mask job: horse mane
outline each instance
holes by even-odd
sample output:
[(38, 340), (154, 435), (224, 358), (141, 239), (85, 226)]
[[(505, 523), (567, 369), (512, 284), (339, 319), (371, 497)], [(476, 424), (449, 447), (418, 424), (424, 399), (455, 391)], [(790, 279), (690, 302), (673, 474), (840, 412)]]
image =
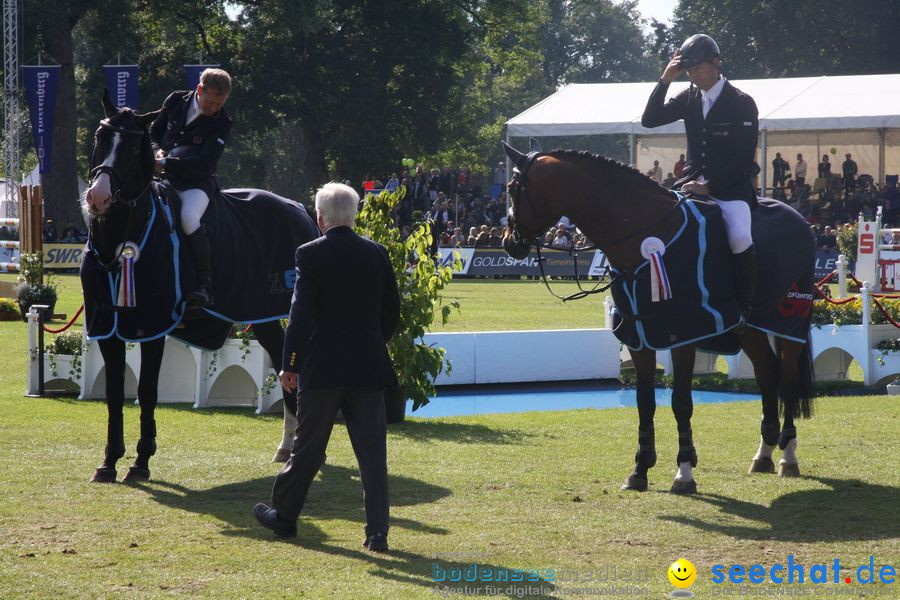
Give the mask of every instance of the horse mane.
[(612, 171), (614, 177), (626, 179), (626, 184), (638, 188), (630, 191), (641, 191), (645, 189), (647, 193), (657, 193), (664, 192), (668, 195), (674, 197), (673, 193), (660, 185), (646, 175), (634, 168), (618, 161), (601, 155), (594, 154), (588, 151), (567, 149), (556, 149), (548, 154), (553, 157), (559, 159), (572, 159), (581, 163), (591, 163), (591, 166), (599, 167), (607, 171)]

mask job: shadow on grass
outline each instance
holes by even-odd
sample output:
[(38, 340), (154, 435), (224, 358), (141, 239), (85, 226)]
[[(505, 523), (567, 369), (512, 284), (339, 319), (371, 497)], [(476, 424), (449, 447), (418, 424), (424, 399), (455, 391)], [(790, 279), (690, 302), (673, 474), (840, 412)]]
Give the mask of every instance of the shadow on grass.
[[(212, 516), (234, 527), (226, 535), (250, 535), (254, 537), (268, 537), (268, 532), (257, 524), (252, 514), (252, 506), (258, 502), (269, 502), (274, 478), (270, 476), (199, 490), (195, 490), (179, 484), (156, 480), (135, 486), (160, 504), (185, 511)], [(362, 506), (362, 490), (357, 469), (325, 464), (312, 485), (302, 515), (314, 519), (338, 519), (365, 522)], [(434, 502), (453, 493), (448, 489), (403, 476), (389, 475), (391, 506), (406, 506)], [(392, 525), (424, 533), (445, 535), (448, 531), (406, 519), (392, 519)], [(302, 517), (298, 523), (309, 525), (309, 520)]]
[[(428, 589), (430, 594), (436, 597), (483, 596), (548, 599), (556, 597), (550, 595), (558, 589), (554, 582), (537, 577), (537, 581), (528, 581), (528, 575), (524, 576), (525, 581), (465, 581), (466, 573), (473, 573), (473, 562), (446, 561), (426, 555), (418, 555), (395, 548), (384, 554), (371, 553), (367, 551), (329, 545), (316, 540), (304, 538), (302, 527), (298, 539), (293, 543), (310, 550), (368, 563), (373, 567), (368, 574), (397, 583), (416, 585)], [(497, 577), (496, 573), (506, 571), (511, 578), (513, 569), (532, 569), (541, 574), (550, 565), (532, 565), (509, 567), (492, 564), (476, 559), (477, 573), (482, 577)], [(484, 586), (491, 586), (497, 590), (487, 594)], [(478, 592), (471, 592), (476, 588), (481, 588)], [(491, 575), (486, 575), (486, 570), (490, 570)], [(467, 587), (470, 593), (465, 593)]]
[(428, 420), (417, 420), (388, 425), (389, 434), (419, 442), (438, 441), (450, 441), (462, 444), (487, 444), (504, 445), (521, 444), (531, 435), (519, 430), (494, 428), (484, 425), (464, 423), (452, 423)]
[(900, 515), (895, 508), (900, 505), (900, 490), (893, 487), (872, 484), (853, 479), (844, 480), (816, 477), (806, 477), (831, 488), (793, 492), (779, 497), (768, 506), (720, 495), (696, 495), (691, 498), (719, 508), (721, 512), (755, 522), (755, 524), (742, 526), (681, 516), (661, 516), (665, 520), (690, 526), (701, 530), (727, 535), (737, 539), (815, 542), (863, 541), (896, 538), (900, 533)]

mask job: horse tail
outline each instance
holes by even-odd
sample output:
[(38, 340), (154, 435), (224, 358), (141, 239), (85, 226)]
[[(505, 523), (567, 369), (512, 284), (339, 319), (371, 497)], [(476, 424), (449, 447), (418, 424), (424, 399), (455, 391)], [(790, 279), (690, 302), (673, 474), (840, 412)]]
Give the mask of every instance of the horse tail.
[[(811, 334), (808, 332), (806, 341), (800, 350), (796, 365), (797, 379), (792, 390), (786, 388), (783, 370), (783, 366), (779, 361), (778, 384), (779, 414), (784, 415), (785, 411), (786, 397), (795, 396), (793, 400), (793, 418), (810, 418), (813, 412), (813, 401), (815, 396), (814, 383), (814, 373), (811, 349)], [(784, 343), (793, 344), (798, 342), (786, 341), (781, 338), (776, 338), (776, 349), (779, 356), (783, 355), (783, 348)]]
[(811, 334), (808, 327), (807, 339), (799, 357), (798, 372), (799, 385), (798, 386), (798, 400), (795, 415), (804, 418), (809, 418), (812, 416), (815, 393), (814, 382), (815, 377), (813, 364)]

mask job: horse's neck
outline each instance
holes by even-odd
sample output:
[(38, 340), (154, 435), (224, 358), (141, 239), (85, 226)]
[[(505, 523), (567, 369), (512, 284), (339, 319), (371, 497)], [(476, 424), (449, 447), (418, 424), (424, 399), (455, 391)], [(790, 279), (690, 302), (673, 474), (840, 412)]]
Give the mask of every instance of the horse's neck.
[(571, 196), (569, 216), (595, 245), (604, 252), (612, 265), (618, 268), (628, 268), (643, 260), (640, 250), (641, 242), (648, 236), (658, 237), (665, 243), (677, 232), (673, 209), (676, 200), (661, 188), (658, 192), (632, 194), (623, 188), (601, 186), (594, 189), (591, 197), (579, 202), (575, 196)]

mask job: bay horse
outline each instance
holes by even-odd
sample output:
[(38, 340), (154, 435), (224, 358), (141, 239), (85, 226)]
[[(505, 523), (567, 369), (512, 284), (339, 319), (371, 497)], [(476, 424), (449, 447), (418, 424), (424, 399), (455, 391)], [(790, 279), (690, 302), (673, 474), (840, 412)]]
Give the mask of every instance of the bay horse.
[[(761, 441), (750, 467), (750, 472), (775, 473), (773, 454), (776, 443), (783, 452), (778, 466), (780, 476), (799, 476), (795, 419), (812, 415), (813, 379), (809, 334), (815, 249), (810, 229), (801, 216), (783, 203), (762, 199), (753, 213), (753, 235), (760, 260), (756, 297), (747, 323), (742, 323), (734, 294), (734, 276), (720, 212), (714, 204), (692, 201), (664, 188), (629, 166), (586, 152), (558, 150), (545, 154), (534, 148), (527, 155), (503, 144), (517, 171), (507, 187), (511, 201), (508, 217), (513, 233), (503, 245), (512, 258), (524, 259), (533, 245), (541, 243), (545, 231), (565, 215), (607, 256), (613, 272), (612, 291), (617, 313), (615, 333), (628, 347), (636, 374), (636, 390), (639, 421), (635, 465), (621, 489), (647, 491), (649, 470), (657, 462), (654, 431), (656, 350), (671, 349), (674, 380), (671, 403), (678, 430), (679, 446), (675, 461), (678, 468), (671, 490), (675, 493), (694, 493), (698, 489), (692, 470), (698, 463), (692, 435), (692, 379), (696, 348), (735, 353), (741, 348), (752, 362), (762, 401)], [(692, 330), (694, 321), (707, 328), (700, 332)], [(774, 351), (767, 335), (774, 334)], [(665, 309), (666, 304), (677, 307), (675, 312)], [(679, 252), (688, 258), (679, 262)]]
[[(278, 373), (281, 365), (284, 336), (279, 317), (288, 315), (292, 290), (293, 249), (319, 235), (314, 221), (300, 204), (261, 190), (224, 190), (233, 194), (231, 209), (213, 207), (225, 200), (212, 198), (204, 222), (212, 212), (217, 219), (245, 220), (246, 214), (269, 213), (260, 219), (277, 219), (252, 237), (244, 230), (220, 232), (217, 245), (214, 227), (211, 232), (211, 245), (215, 259), (213, 281), (216, 303), (208, 309), (187, 309), (185, 298), (194, 278), (182, 240), (177, 197), (165, 182), (154, 178), (155, 163), (148, 127), (159, 113), (135, 114), (131, 109), (114, 107), (107, 90), (102, 99), (105, 116), (96, 132), (90, 163), (90, 184), (82, 200), (83, 209), (90, 216), (88, 251), (84, 253), (81, 270), (88, 338), (97, 340), (105, 366), (108, 417), (105, 453), (91, 480), (95, 482), (115, 482), (117, 461), (125, 455), (123, 415), (126, 342), (140, 342), (141, 359), (137, 393), (140, 406), (140, 431), (136, 459), (123, 480), (129, 483), (150, 479), (149, 460), (157, 451), (155, 411), (165, 338), (169, 334), (210, 350), (221, 347), (233, 323), (218, 312), (221, 302), (235, 304), (234, 293), (240, 293), (238, 312), (263, 315), (234, 321), (252, 324), (256, 336)], [(283, 390), (284, 431), (273, 461), (284, 462), (289, 454), (296, 425), (296, 396)], [(257, 286), (247, 283), (248, 272), (268, 269), (277, 271)], [(239, 264), (245, 252), (265, 255), (259, 263)], [(274, 237), (284, 238), (276, 251)], [(250, 238), (258, 248), (249, 248)]]

